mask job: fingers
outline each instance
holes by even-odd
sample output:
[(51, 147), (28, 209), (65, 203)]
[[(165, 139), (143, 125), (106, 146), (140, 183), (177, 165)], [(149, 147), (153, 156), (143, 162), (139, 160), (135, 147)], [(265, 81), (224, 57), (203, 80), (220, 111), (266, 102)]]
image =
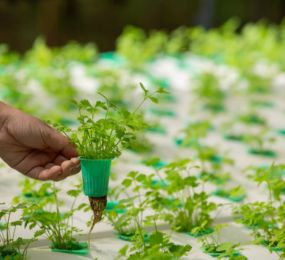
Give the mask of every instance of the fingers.
[(44, 125), (44, 126), (41, 130), (41, 134), (43, 141), (46, 145), (49, 148), (53, 151), (57, 153), (59, 153), (59, 152), (65, 157), (69, 159), (78, 155), (74, 146), (67, 137), (62, 134), (58, 132), (54, 129), (46, 125)]
[[(69, 160), (65, 160), (59, 165), (54, 164), (56, 163), (49, 163), (43, 167), (42, 166), (38, 166), (31, 169), (26, 175), (32, 178), (44, 181), (51, 180), (55, 181), (59, 181), (64, 179), (69, 176), (73, 175), (79, 172), (80, 170), (80, 163), (79, 159), (75, 158), (73, 158)], [(64, 158), (58, 158), (59, 161), (63, 159)]]
[(65, 161), (69, 159), (65, 157), (64, 156), (60, 154), (56, 156), (56, 157), (53, 161), (53, 163), (57, 165), (60, 165)]
[(80, 163), (79, 159), (75, 158), (74, 158), (65, 161), (61, 164), (62, 174), (57, 180), (62, 180), (69, 176), (76, 174), (80, 171)]
[(61, 174), (62, 176), (62, 170), (60, 166), (52, 164), (48, 164), (48, 165), (44, 167), (40, 166), (35, 167), (30, 170), (30, 171), (26, 173), (27, 176), (32, 178), (44, 181), (51, 180), (56, 180)]

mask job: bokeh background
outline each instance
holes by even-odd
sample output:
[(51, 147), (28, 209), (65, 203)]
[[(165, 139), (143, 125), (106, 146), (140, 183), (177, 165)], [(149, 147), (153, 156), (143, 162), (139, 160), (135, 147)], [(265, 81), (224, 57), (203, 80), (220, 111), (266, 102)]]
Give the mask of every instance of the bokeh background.
[(160, 29), (171, 30), (181, 26), (201, 25), (207, 28), (215, 27), (220, 25), (232, 17), (238, 17), (241, 21), (241, 25), (259, 20), (264, 19), (272, 23), (280, 23), (285, 13), (285, 0), (239, 0), (0, 0), (0, 42), (8, 44), (12, 50), (16, 50), (22, 52), (31, 48), (35, 39), (40, 35), (45, 37), (48, 45), (53, 46), (58, 46), (66, 44), (69, 40), (75, 40), (82, 43), (91, 42), (95, 42), (101, 51), (106, 51), (114, 49), (116, 39), (126, 25), (134, 25), (142, 28), (148, 31), (154, 29)]

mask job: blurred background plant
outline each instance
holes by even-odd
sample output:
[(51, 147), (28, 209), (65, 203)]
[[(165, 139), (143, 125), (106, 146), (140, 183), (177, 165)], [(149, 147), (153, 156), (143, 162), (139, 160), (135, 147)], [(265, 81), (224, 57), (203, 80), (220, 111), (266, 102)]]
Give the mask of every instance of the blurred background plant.
[[(270, 1), (262, 0), (234, 0), (230, 1), (226, 0), (148, 0), (144, 1), (136, 0), (56, 0), (0, 0), (0, 42), (5, 42), (13, 49), (20, 51), (24, 51), (31, 48), (35, 39), (40, 35), (46, 38), (48, 45), (55, 46), (66, 44), (71, 39), (82, 43), (91, 42), (96, 42), (100, 50), (105, 51), (114, 49), (116, 40), (126, 25), (133, 25), (142, 28), (147, 31), (155, 29), (162, 29), (169, 31), (181, 26), (188, 26), (201, 25), (206, 28), (210, 28), (219, 26), (232, 17), (238, 17), (241, 21), (241, 25), (250, 22), (255, 22), (261, 19), (265, 19), (274, 23), (280, 23), (285, 13), (285, 2), (281, 0), (274, 0)], [(261, 40), (259, 43), (263, 44)]]

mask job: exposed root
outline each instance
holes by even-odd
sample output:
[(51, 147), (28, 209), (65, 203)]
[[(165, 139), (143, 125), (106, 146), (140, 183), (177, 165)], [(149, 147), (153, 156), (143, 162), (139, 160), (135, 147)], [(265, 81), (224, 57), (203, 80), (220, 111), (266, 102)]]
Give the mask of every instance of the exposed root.
[(107, 196), (105, 196), (100, 198), (90, 197), (89, 198), (90, 205), (93, 212), (93, 221), (91, 227), (89, 231), (88, 239), (89, 247), (90, 245), (91, 239), (91, 235), (92, 231), (97, 223), (101, 221), (104, 209), (106, 208), (107, 200)]

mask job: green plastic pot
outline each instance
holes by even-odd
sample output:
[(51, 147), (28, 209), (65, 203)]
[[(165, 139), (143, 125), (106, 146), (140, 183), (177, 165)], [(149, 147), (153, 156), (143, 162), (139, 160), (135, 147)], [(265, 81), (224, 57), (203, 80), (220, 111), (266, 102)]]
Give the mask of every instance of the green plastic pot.
[(104, 210), (111, 212), (109, 211), (114, 211), (118, 214), (123, 214), (127, 211), (125, 210), (127, 209), (120, 207), (120, 202), (118, 201), (108, 201), (106, 207), (106, 209)]
[(174, 117), (176, 116), (175, 112), (169, 109), (164, 109), (152, 108), (151, 107), (150, 112), (153, 114), (160, 117)]
[(81, 164), (83, 183), (83, 190), (85, 195), (89, 197), (96, 197), (98, 198), (106, 196), (108, 192), (108, 188), (111, 166), (111, 159), (99, 160), (80, 158)]
[(270, 248), (272, 251), (276, 252), (278, 252), (282, 251), (282, 248), (281, 248), (274, 246), (270, 246), (268, 241), (264, 240), (262, 241), (261, 242), (262, 245), (268, 247), (266, 248)]
[(238, 196), (231, 196), (231, 195), (227, 193), (227, 191), (220, 189), (218, 189), (212, 193), (213, 195), (223, 198), (227, 199), (233, 202), (239, 202), (243, 201), (246, 197), (246, 195), (245, 194)]
[(275, 151), (271, 150), (262, 150), (251, 148), (250, 150), (249, 148), (249, 153), (253, 155), (268, 157), (274, 158), (278, 155), (277, 154)]
[(147, 131), (158, 134), (165, 135), (167, 132), (165, 128), (161, 126), (152, 126), (151, 128), (150, 126), (147, 130)]
[(282, 129), (278, 130), (278, 133), (281, 135), (285, 136), (285, 129)]
[(244, 136), (242, 135), (228, 134), (223, 137), (227, 140), (228, 140), (240, 142), (244, 140)]
[[(120, 239), (124, 241), (128, 241), (129, 242), (133, 240), (134, 234), (117, 234), (117, 237)], [(149, 234), (144, 234), (144, 242), (148, 242), (149, 240)]]
[(196, 238), (211, 234), (212, 233), (214, 232), (214, 229), (210, 227), (206, 229), (201, 231), (202, 232), (196, 233), (191, 232), (187, 232), (185, 233), (191, 236)]
[(69, 249), (60, 249), (53, 247), (53, 246), (52, 244), (51, 250), (52, 252), (56, 252), (72, 254), (79, 255), (88, 255), (89, 251), (88, 247), (88, 243), (84, 242), (80, 242), (82, 243), (79, 243), (80, 249), (73, 249), (67, 250)]
[[(215, 251), (211, 252), (206, 249), (208, 248), (202, 248), (203, 252), (210, 255), (210, 256), (214, 257), (218, 257), (223, 253), (225, 252), (213, 252)], [(236, 251), (230, 256), (236, 257), (241, 255), (240, 252)], [(229, 255), (228, 257), (230, 257)]]

